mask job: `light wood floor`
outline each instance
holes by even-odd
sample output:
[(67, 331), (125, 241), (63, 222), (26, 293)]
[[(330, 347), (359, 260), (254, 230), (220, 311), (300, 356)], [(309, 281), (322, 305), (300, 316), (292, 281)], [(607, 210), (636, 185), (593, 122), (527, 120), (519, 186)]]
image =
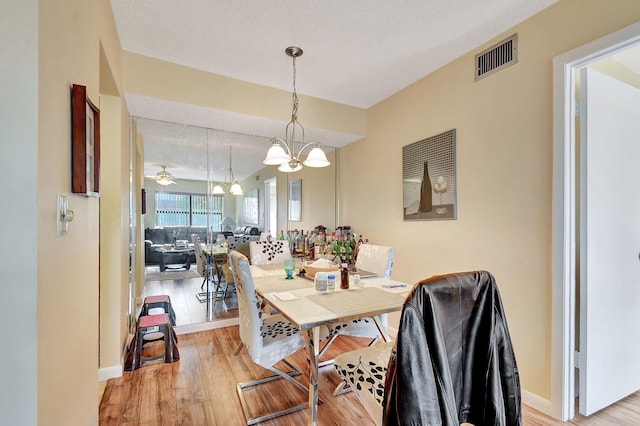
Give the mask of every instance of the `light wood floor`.
[[(238, 356), (232, 355), (239, 341), (238, 327), (234, 326), (179, 336), (180, 361), (169, 364), (159, 363), (146, 365), (134, 372), (125, 372), (123, 377), (109, 380), (105, 388), (99, 410), (99, 421), (101, 425), (212, 425), (229, 426), (246, 424), (236, 392), (236, 383), (267, 376), (271, 373), (255, 365), (244, 349)], [(334, 397), (331, 393), (340, 380), (332, 365), (321, 369), (320, 382), (320, 397), (325, 401), (319, 408), (319, 425), (352, 425), (365, 426), (374, 424), (353, 392)], [(588, 418), (579, 417), (568, 423), (556, 421), (524, 405), (524, 425), (640, 425), (640, 393), (636, 393), (611, 407)], [(281, 408), (278, 404), (303, 402), (307, 397), (281, 379), (248, 393), (249, 407), (254, 410)], [(262, 423), (266, 426), (305, 425), (308, 421), (308, 409)], [(367, 340), (353, 338), (341, 337), (332, 346), (330, 356), (365, 345)], [(303, 383), (308, 384), (305, 350), (296, 353), (290, 360), (303, 371)]]
[[(160, 295), (170, 295), (172, 306), (176, 314), (176, 326), (182, 326), (203, 323), (207, 321), (206, 303), (201, 303), (195, 295), (204, 291), (200, 288), (204, 279), (198, 278), (167, 280), (159, 281), (146, 281), (143, 292), (143, 296)], [(225, 311), (223, 303), (217, 302), (214, 307), (213, 320), (233, 318), (238, 316), (237, 303), (236, 295), (233, 291), (229, 291), (225, 303), (229, 309)], [(158, 266), (146, 266), (147, 270), (158, 272)], [(191, 268), (196, 272), (197, 268), (194, 263)], [(232, 285), (229, 289), (233, 289)]]

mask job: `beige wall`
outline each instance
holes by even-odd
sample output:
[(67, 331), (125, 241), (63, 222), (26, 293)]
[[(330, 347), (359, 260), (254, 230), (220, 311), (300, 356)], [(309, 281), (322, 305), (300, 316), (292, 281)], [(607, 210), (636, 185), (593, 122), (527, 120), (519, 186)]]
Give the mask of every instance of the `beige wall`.
[(286, 174), (289, 181), (297, 179), (302, 179), (302, 198), (301, 221), (296, 222), (292, 221), (289, 222), (289, 229), (293, 229), (304, 230), (306, 234), (309, 230), (313, 230), (317, 225), (322, 225), (331, 230), (335, 229), (335, 206), (336, 202), (335, 191), (335, 170), (336, 165), (335, 150), (326, 153), (327, 159), (331, 162), (330, 166), (322, 168), (315, 168), (305, 167), (299, 172)]
[[(123, 56), (125, 92), (216, 109), (276, 120), (283, 120), (290, 116), (290, 92), (250, 83), (131, 53), (126, 51)], [(305, 126), (323, 128), (358, 135), (366, 134), (366, 112), (362, 109), (302, 95), (299, 102), (305, 106), (299, 115), (300, 120)]]
[[(294, 173), (279, 172), (276, 166), (265, 166), (255, 174), (242, 181), (242, 186), (245, 191), (255, 188), (259, 189), (260, 209), (260, 222), (259, 226), (261, 230), (266, 229), (264, 213), (264, 182), (275, 176), (277, 188), (277, 210), (278, 226), (276, 239), (279, 235), (281, 230), (285, 232), (296, 229), (308, 231), (319, 225), (323, 225), (330, 229), (335, 229), (335, 207), (336, 203), (335, 190), (336, 150), (326, 152), (327, 158), (331, 163), (330, 167), (316, 168), (304, 167), (301, 171)], [(296, 179), (302, 179), (302, 221), (287, 222), (288, 190), (289, 182)], [(241, 204), (238, 208), (238, 215), (242, 216)]]
[[(111, 64), (113, 84), (120, 80), (118, 57), (121, 53), (108, 0), (89, 2), (83, 0), (39, 1), (39, 47), (38, 152), (37, 156), (38, 172), (38, 235), (37, 239), (38, 309), (38, 386), (37, 391), (38, 425), (80, 424), (85, 425), (97, 424), (97, 394), (99, 299), (100, 199), (70, 194), (70, 85), (76, 84), (86, 85), (89, 98), (100, 108), (100, 47), (103, 42), (104, 56)], [(67, 236), (56, 237), (55, 210), (57, 194), (69, 195), (69, 207), (76, 213)], [(114, 327), (120, 331), (120, 303), (117, 296), (115, 306), (106, 308), (116, 316)], [(105, 143), (120, 144), (118, 128)], [(122, 169), (123, 163), (115, 160), (105, 165)], [(121, 272), (115, 272), (114, 286), (126, 285), (118, 282)], [(114, 263), (122, 265), (115, 247)], [(122, 246), (120, 240), (114, 246)]]
[[(502, 294), (524, 389), (545, 399), (550, 399), (551, 284), (552, 74), (552, 57), (635, 22), (640, 18), (640, 2), (635, 0), (606, 2), (595, 0), (563, 0), (553, 6), (370, 109), (366, 139), (343, 148), (340, 186), (341, 219), (363, 230), (370, 238), (397, 247), (393, 278), (414, 282), (435, 274), (485, 268), (495, 275)], [(402, 146), (453, 128), (457, 130), (457, 169), (458, 219), (454, 221), (403, 221), (402, 210), (401, 156)], [(479, 82), (473, 80), (474, 54), (515, 32), (519, 34), (519, 63)], [(366, 167), (346, 167), (360, 163)]]
[(112, 368), (120, 373), (121, 358), (128, 335), (127, 309), (128, 305), (128, 265), (129, 233), (129, 175), (128, 171), (129, 157), (129, 139), (122, 129), (128, 129), (126, 108), (121, 98), (102, 94), (100, 98), (101, 116), (101, 167), (100, 232), (100, 350), (99, 369)]

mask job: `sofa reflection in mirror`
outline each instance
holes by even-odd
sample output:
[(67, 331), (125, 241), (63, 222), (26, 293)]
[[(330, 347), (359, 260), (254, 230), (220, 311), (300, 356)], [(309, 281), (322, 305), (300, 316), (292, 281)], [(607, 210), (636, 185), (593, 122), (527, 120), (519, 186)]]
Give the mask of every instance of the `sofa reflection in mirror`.
[[(194, 233), (199, 237), (200, 241), (207, 241), (207, 228), (202, 226), (173, 226), (167, 227), (145, 228), (145, 265), (159, 265), (163, 260), (165, 264), (176, 263), (184, 263), (184, 256), (181, 254), (174, 254), (162, 253), (160, 249), (168, 246), (179, 247), (187, 247), (194, 248), (191, 237)], [(226, 237), (234, 234), (225, 230), (224, 232), (214, 232), (214, 240), (218, 234), (222, 234)], [(189, 256), (190, 263), (196, 263), (195, 250)]]

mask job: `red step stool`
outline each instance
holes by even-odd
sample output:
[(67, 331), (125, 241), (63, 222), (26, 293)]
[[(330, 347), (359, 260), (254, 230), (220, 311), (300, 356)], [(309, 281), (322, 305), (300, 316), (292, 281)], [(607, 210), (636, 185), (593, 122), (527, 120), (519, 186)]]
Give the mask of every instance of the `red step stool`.
[(174, 311), (172, 307), (170, 299), (168, 295), (156, 295), (154, 296), (149, 296), (145, 297), (144, 301), (141, 308), (140, 317), (150, 315), (150, 310), (154, 308), (162, 308), (166, 314), (168, 314), (171, 321), (171, 325), (174, 326), (176, 325), (176, 316)]
[[(124, 367), (124, 371), (132, 371), (143, 366), (145, 363), (158, 360), (164, 360), (165, 363), (171, 363), (180, 359), (177, 343), (177, 337), (171, 323), (169, 314), (163, 312), (163, 314), (140, 316), (138, 323), (136, 332), (128, 349)], [(146, 357), (142, 356), (143, 345), (163, 339), (165, 348), (164, 353), (153, 357)]]

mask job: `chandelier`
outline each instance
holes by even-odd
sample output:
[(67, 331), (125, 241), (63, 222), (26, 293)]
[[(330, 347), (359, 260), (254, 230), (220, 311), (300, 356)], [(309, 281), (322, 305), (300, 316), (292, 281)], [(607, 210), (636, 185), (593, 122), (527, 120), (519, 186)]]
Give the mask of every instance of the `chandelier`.
[(230, 153), (229, 154), (229, 171), (231, 182), (229, 189), (226, 191), (219, 182), (214, 186), (212, 190), (212, 194), (218, 195), (228, 193), (234, 195), (243, 195), (243, 191), (239, 183), (235, 178), (232, 169), (232, 164), (231, 145), (229, 148)]
[[(292, 108), (291, 119), (286, 126), (285, 133), (285, 139), (275, 137), (271, 139), (271, 145), (263, 162), (265, 165), (279, 165), (278, 170), (284, 172), (295, 172), (301, 170), (304, 165), (310, 167), (325, 167), (331, 165), (317, 142), (305, 143), (304, 136), (304, 127), (299, 123), (297, 118), (298, 106), (298, 97), (296, 91), (296, 58), (303, 54), (303, 50), (298, 47), (291, 46), (285, 49), (285, 53), (292, 58), (293, 64), (293, 81)], [(304, 150), (310, 146), (314, 147), (309, 152), (305, 161), (301, 162), (300, 157)], [(297, 127), (299, 130), (300, 141), (296, 141), (296, 131)], [(296, 143), (300, 148), (296, 152)]]
[(154, 179), (159, 184), (165, 186), (167, 186), (171, 184), (176, 184), (176, 183), (173, 179), (173, 178), (172, 174), (167, 171), (166, 170), (166, 166), (162, 164), (162, 171), (158, 172), (157, 173)]

